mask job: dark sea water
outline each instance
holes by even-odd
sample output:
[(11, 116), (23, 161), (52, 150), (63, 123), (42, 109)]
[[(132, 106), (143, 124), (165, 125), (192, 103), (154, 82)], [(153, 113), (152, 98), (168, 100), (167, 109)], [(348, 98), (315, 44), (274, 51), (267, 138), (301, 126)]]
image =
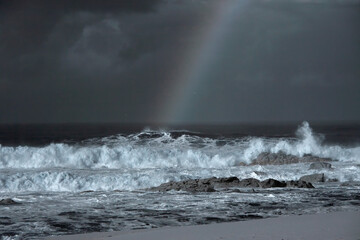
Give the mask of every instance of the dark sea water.
[[(277, 216), (285, 214), (297, 214), (323, 212), (342, 210), (359, 210), (360, 202), (360, 124), (305, 124), (271, 125), (205, 126), (188, 126), (160, 128), (111, 124), (97, 125), (72, 124), (58, 125), (0, 125), (0, 199), (10, 198), (19, 203), (14, 205), (0, 205), (0, 239), (36, 239), (51, 235), (82, 233), (96, 231), (109, 231), (234, 221)], [(209, 193), (167, 192), (153, 192), (145, 189), (167, 182), (198, 178), (235, 176), (241, 179), (252, 177), (262, 180), (269, 178), (280, 180), (296, 180), (305, 175), (313, 173), (324, 173), (327, 179), (333, 179), (324, 183), (314, 183), (315, 189), (286, 188), (282, 189), (230, 189)], [(334, 159), (331, 169), (309, 170), (309, 163), (301, 163), (282, 165), (251, 165), (252, 161), (263, 152), (277, 153), (281, 152), (301, 157), (307, 154)]]
[[(271, 137), (275, 138), (284, 137), (296, 137), (296, 130), (301, 123), (283, 124), (253, 124), (231, 125), (191, 125), (164, 127), (154, 127), (141, 125), (117, 124), (0, 124), (0, 143), (4, 146), (17, 146), (21, 145), (34, 146), (39, 146), (54, 143), (77, 143), (87, 139), (107, 137), (120, 134), (127, 135), (139, 133), (145, 130), (152, 130), (160, 132), (169, 131), (174, 137), (184, 134), (190, 134), (205, 137), (215, 138), (224, 137), (228, 138), (245, 137)], [(347, 144), (360, 143), (360, 123), (343, 123), (333, 124), (330, 123), (326, 124), (311, 124), (315, 134), (321, 134), (326, 136), (325, 143), (334, 143)]]

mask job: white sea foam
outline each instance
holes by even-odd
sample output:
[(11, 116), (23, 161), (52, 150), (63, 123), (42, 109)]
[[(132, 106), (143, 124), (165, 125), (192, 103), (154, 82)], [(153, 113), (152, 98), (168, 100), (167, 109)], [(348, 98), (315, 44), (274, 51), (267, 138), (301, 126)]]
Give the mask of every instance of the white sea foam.
[(43, 147), (32, 147), (26, 146), (10, 147), (0, 146), (0, 169), (17, 168), (26, 169), (49, 168), (94, 169), (104, 168), (117, 169), (167, 168), (171, 167), (188, 168), (225, 168), (237, 165), (241, 162), (249, 163), (261, 153), (266, 152), (276, 153), (280, 151), (298, 156), (309, 154), (322, 157), (327, 157), (342, 161), (351, 161), (360, 162), (360, 147), (327, 146), (322, 144), (321, 140), (313, 134), (309, 124), (305, 122), (297, 131), (298, 139), (270, 139), (253, 137), (233, 140), (228, 140), (224, 146), (217, 146), (216, 140), (212, 139), (186, 135), (173, 139), (170, 134), (166, 132), (159, 133), (159, 137), (148, 139), (141, 138), (146, 132), (126, 137), (122, 136), (102, 139), (100, 143), (96, 142), (83, 145), (53, 144)]
[[(275, 216), (279, 214), (298, 214), (313, 211), (329, 211), (333, 206), (337, 209), (344, 207), (355, 209), (358, 203), (356, 197), (359, 189), (355, 182), (360, 182), (359, 147), (347, 147), (338, 145), (328, 146), (322, 143), (322, 139), (312, 132), (308, 124), (304, 123), (299, 129), (296, 138), (263, 138), (255, 137), (216, 139), (201, 137), (192, 133), (154, 132), (150, 130), (128, 136), (119, 135), (100, 139), (92, 139), (76, 144), (52, 144), (42, 147), (19, 146), (15, 147), (0, 146), (0, 199), (10, 198), (19, 203), (13, 206), (0, 207), (0, 216), (5, 216), (4, 221), (15, 224), (5, 224), (0, 232), (4, 239), (38, 238), (43, 233), (50, 234), (69, 233), (73, 231), (93, 231), (95, 225), (102, 226), (101, 231), (110, 231), (118, 227), (122, 229), (143, 227), (147, 224), (162, 226), (164, 222), (157, 216), (165, 214), (167, 221), (180, 226), (185, 218), (190, 223), (197, 223), (212, 216), (234, 221), (234, 212), (249, 212), (261, 216)], [(314, 173), (324, 173), (327, 179), (339, 179), (337, 183), (314, 184), (316, 189), (281, 190), (277, 189), (260, 189), (250, 193), (245, 190), (240, 193), (229, 191), (223, 191), (210, 194), (188, 194), (172, 192), (168, 194), (155, 193), (147, 191), (127, 191), (144, 189), (159, 185), (165, 182), (199, 178), (236, 176), (241, 179), (253, 177), (261, 180), (272, 178), (279, 180), (296, 180), (305, 175)], [(340, 160), (331, 162), (333, 169), (309, 169), (309, 163), (300, 163), (284, 165), (257, 165), (239, 166), (240, 162), (250, 163), (260, 152), (280, 152), (302, 156), (306, 153)], [(348, 186), (340, 186), (341, 182), (356, 181)], [(273, 202), (281, 203), (274, 206)]]
[(245, 155), (244, 160), (249, 163), (253, 159), (260, 153), (265, 152), (277, 153), (281, 151), (287, 154), (291, 154), (300, 157), (306, 154), (310, 154), (315, 156), (331, 158), (335, 160), (346, 162), (360, 162), (360, 146), (352, 147), (347, 147), (335, 145), (330, 146), (323, 144), (323, 137), (315, 135), (307, 122), (304, 122), (301, 127), (297, 130), (297, 139), (293, 141), (288, 139), (273, 140), (269, 140), (261, 138), (254, 138), (249, 141), (249, 146), (245, 150)]
[[(197, 178), (235, 176), (240, 178), (255, 177), (260, 179), (271, 178), (282, 180), (295, 180), (302, 176), (317, 171), (309, 171), (307, 165), (299, 164), (296, 168), (287, 165), (279, 166), (238, 166), (240, 162), (250, 163), (259, 153), (268, 152), (276, 153), (280, 151), (298, 156), (309, 154), (322, 157), (329, 157), (340, 161), (332, 163), (338, 167), (328, 173), (329, 178), (336, 178), (342, 181), (360, 181), (359, 166), (360, 147), (329, 146), (322, 144), (322, 139), (313, 133), (308, 123), (304, 122), (297, 132), (297, 138), (293, 139), (264, 138), (250, 137), (238, 139), (221, 139), (227, 144), (219, 144), (219, 140), (184, 134), (179, 137), (173, 137), (167, 132), (153, 132), (147, 131), (128, 136), (114, 136), (102, 139), (94, 139), (78, 145), (58, 144), (53, 144), (43, 147), (20, 146), (16, 147), (0, 146), (0, 192), (48, 191), (123, 190), (131, 190), (152, 187), (171, 180), (177, 181), (189, 178)], [(254, 171), (266, 172), (266, 175), (257, 175)]]
[(302, 176), (315, 173), (325, 173), (326, 177), (330, 179), (337, 179), (341, 182), (350, 181), (360, 181), (360, 167), (346, 163), (337, 162), (333, 164), (334, 168), (330, 170), (308, 170), (308, 164), (302, 163), (294, 165), (272, 166), (270, 165), (262, 166), (233, 167), (225, 169), (207, 169), (201, 168), (191, 169), (176, 169), (172, 168), (156, 169), (124, 170), (110, 170), (106, 169), (88, 170), (74, 170), (58, 169), (46, 170), (4, 171), (0, 171), (0, 193), (29, 192), (44, 192), (48, 191), (61, 192), (77, 192), (90, 190), (97, 191), (130, 190), (143, 189), (159, 185), (166, 182), (173, 181), (179, 181), (191, 178), (226, 177), (235, 176), (241, 179), (248, 178), (256, 178), (262, 180), (269, 178), (273, 178), (279, 180), (297, 180)]

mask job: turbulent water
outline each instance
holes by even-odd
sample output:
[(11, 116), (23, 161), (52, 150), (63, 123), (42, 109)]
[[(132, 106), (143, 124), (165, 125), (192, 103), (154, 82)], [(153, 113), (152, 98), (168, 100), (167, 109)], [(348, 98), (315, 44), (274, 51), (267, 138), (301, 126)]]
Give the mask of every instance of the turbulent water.
[[(309, 212), (323, 212), (341, 209), (357, 209), (360, 205), (360, 145), (357, 141), (358, 135), (343, 133), (341, 129), (333, 128), (325, 133), (314, 133), (306, 121), (296, 131), (296, 135), (259, 136), (228, 134), (208, 135), (203, 132), (179, 131), (162, 131), (144, 130), (137, 133), (112, 135), (108, 137), (74, 141), (64, 141), (39, 146), (25, 145), (0, 145), (0, 198), (10, 198), (21, 204), (0, 206), (0, 234), (3, 239), (37, 239), (42, 236), (99, 231), (106, 231), (179, 225), (185, 225), (259, 218), (285, 214), (297, 214)], [(230, 190), (212, 193), (200, 193), (174, 192), (162, 193), (147, 191), (146, 189), (166, 182), (198, 178), (235, 176), (241, 179), (251, 177), (260, 179), (297, 180), (302, 176), (313, 173), (324, 173), (328, 179), (337, 179), (337, 182), (331, 182), (315, 184), (315, 189), (260, 189), (254, 192), (252, 189)], [(333, 169), (309, 170), (309, 163), (301, 163), (285, 165), (248, 165), (262, 152), (278, 153), (282, 152), (300, 157), (307, 154), (334, 159)], [(326, 142), (327, 134), (331, 135), (334, 141)], [(352, 131), (359, 132), (358, 125)]]

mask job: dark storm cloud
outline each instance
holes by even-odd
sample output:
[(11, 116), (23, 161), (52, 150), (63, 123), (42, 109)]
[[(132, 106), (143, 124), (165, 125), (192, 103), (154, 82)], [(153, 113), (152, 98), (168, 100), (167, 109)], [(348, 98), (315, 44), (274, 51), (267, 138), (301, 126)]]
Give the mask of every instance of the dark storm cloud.
[(357, 81), (359, 74), (360, 57), (358, 57), (360, 52), (359, 35), (358, 30), (360, 26), (360, 4), (345, 4), (334, 3), (318, 4), (324, 1), (309, 2), (297, 1), (299, 4), (265, 1), (256, 1), (250, 11), (243, 14), (240, 21), (246, 21), (247, 25), (235, 29), (233, 41), (232, 47), (247, 45), (247, 47), (241, 49), (239, 53), (246, 56), (250, 56), (238, 65), (241, 69), (240, 77), (256, 82), (256, 80), (276, 79), (283, 82), (293, 81), (299, 83), (311, 84), (326, 83), (338, 81), (341, 77), (342, 81)]
[[(0, 122), (117, 122), (142, 122), (158, 120), (154, 116), (168, 96), (173, 79), (168, 78), (175, 69), (181, 69), (183, 63), (179, 60), (199, 38), (197, 34), (206, 22), (211, 21), (214, 7), (218, 2), (214, 0), (194, 1), (147, 0), (141, 1), (126, 0), (122, 1), (8, 1), (0, 0)], [(359, 120), (360, 116), (356, 106), (359, 101), (360, 83), (360, 5), (358, 1), (245, 1), (244, 7), (234, 18), (228, 34), (224, 35), (213, 66), (208, 66), (201, 89), (197, 89), (192, 107), (180, 122), (229, 122), (261, 120)], [(227, 0), (223, 3), (237, 1)]]
[[(1, 8), (0, 37), (0, 76), (1, 108), (0, 121), (30, 122), (65, 121), (92, 121), (96, 120), (115, 121), (120, 116), (132, 115), (136, 109), (126, 105), (127, 99), (122, 99), (122, 95), (128, 83), (123, 84), (120, 89), (114, 90), (113, 85), (120, 79), (117, 69), (121, 63), (120, 56), (127, 38), (118, 27), (118, 19), (125, 15), (145, 14), (154, 10), (160, 1), (150, 1), (30, 1), (4, 1), (0, 3)], [(109, 106), (122, 101), (120, 108)], [(113, 80), (113, 84), (102, 83), (103, 80)], [(115, 120), (110, 117), (115, 114)], [(132, 23), (123, 23), (129, 25)]]
[[(217, 119), (221, 122), (230, 119), (250, 121), (269, 121), (306, 119), (311, 120), (344, 120), (359, 119), (360, 113), (355, 104), (360, 101), (360, 67), (360, 7), (359, 2), (293, 1), (253, 1), (244, 13), (239, 15), (231, 31), (231, 38), (225, 40), (224, 46), (207, 77), (214, 86), (201, 90), (190, 112), (195, 118)], [(219, 117), (218, 112), (205, 111), (204, 106), (209, 105), (222, 110), (223, 115)], [(230, 93), (226, 98), (221, 96), (223, 92)], [(219, 84), (218, 79), (222, 79), (223, 84)]]
[[(18, 72), (19, 65), (23, 66), (25, 72), (30, 72), (34, 68), (33, 64), (45, 64), (38, 58), (45, 59), (48, 55), (49, 48), (52, 48), (50, 54), (55, 50), (62, 50), (74, 41), (87, 25), (106, 17), (106, 15), (115, 15), (123, 13), (139, 12), (147, 12), (153, 10), (159, 0), (139, 1), (116, 1), (112, 0), (102, 1), (86, 0), (68, 1), (49, 1), (39, 0), (35, 1), (15, 0), (13, 1), (2, 1), (0, 4), (1, 18), (1, 37), (0, 35), (2, 60), (6, 60), (1, 65), (8, 71)], [(112, 37), (106, 35), (103, 37)], [(57, 39), (52, 38), (57, 37)]]

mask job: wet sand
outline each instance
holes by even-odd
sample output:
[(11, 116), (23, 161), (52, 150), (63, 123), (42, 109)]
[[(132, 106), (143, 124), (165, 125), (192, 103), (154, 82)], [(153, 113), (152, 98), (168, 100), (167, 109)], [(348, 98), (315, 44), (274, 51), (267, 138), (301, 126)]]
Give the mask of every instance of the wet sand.
[(172, 227), (167, 227), (151, 229), (126, 231), (84, 234), (49, 237), (45, 240), (143, 240), (246, 240), (250, 239), (261, 240), (298, 240), (302, 239), (321, 240), (360, 240), (360, 211), (353, 211), (351, 212), (338, 212), (310, 215), (282, 216), (274, 218), (225, 223), (192, 226)]

